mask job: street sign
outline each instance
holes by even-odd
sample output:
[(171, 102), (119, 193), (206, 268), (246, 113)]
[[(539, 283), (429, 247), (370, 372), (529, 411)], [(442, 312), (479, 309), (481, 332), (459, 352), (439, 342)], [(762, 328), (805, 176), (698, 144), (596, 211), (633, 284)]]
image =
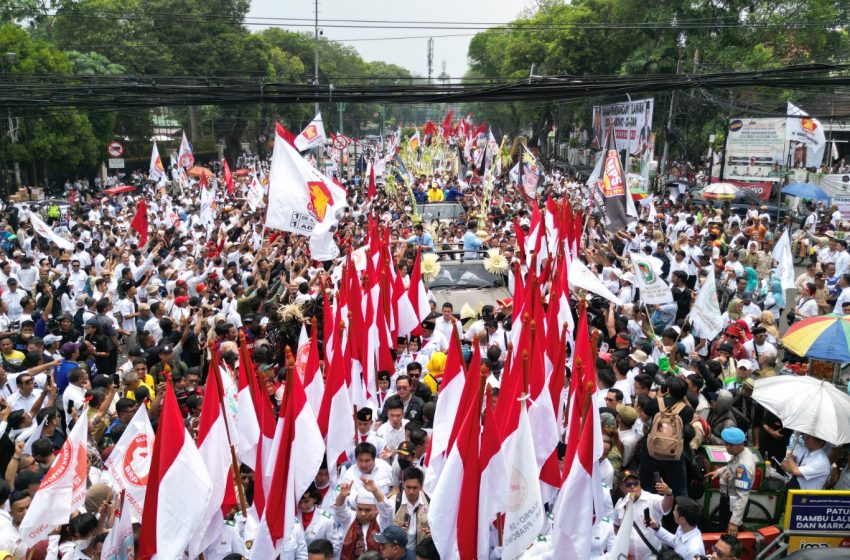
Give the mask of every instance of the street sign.
[(109, 158), (108, 165), (110, 169), (122, 169), (125, 167), (124, 158)]
[(107, 151), (108, 155), (112, 158), (119, 158), (124, 155), (125, 149), (122, 143), (117, 141), (111, 141), (107, 146)]

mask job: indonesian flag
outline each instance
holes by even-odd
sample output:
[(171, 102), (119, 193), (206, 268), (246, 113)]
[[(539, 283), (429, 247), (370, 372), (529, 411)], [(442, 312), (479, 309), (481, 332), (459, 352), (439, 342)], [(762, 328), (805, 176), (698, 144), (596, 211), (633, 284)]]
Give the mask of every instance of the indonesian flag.
[(317, 113), (313, 120), (307, 126), (294, 140), (294, 146), (300, 153), (322, 144), (326, 138), (321, 114)]
[(247, 356), (250, 352), (243, 340), (239, 348), (239, 363), (237, 383), (237, 434), (236, 441), (237, 451), (240, 461), (256, 472), (256, 456), (260, 433), (259, 414), (254, 405), (254, 389), (251, 383), (251, 379), (255, 375), (251, 368), (252, 364)]
[(206, 524), (201, 522), (208, 509), (213, 490), (210, 476), (203, 459), (184, 425), (172, 385), (169, 381), (166, 388), (153, 451), (153, 455), (140, 532), (138, 560), (181, 558), (186, 548), (198, 532), (206, 530)]
[(602, 453), (601, 425), (594, 397), (597, 386), (595, 364), (589, 333), (586, 306), (582, 301), (579, 322), (576, 331), (576, 350), (574, 358), (573, 379), (570, 388), (569, 422), (566, 451), (563, 469), (563, 483), (554, 510), (554, 549), (560, 558), (572, 558), (581, 559), (589, 557), (594, 516), (601, 516), (603, 509), (602, 484), (597, 459)]
[(506, 493), (490, 489), (505, 489), (510, 488), (510, 470), (505, 462), (505, 456), (500, 453), (501, 445), (490, 390), (487, 391), (479, 456), (479, 462), (481, 470), (481, 478), (480, 487), (485, 490), (480, 492), (479, 499), (478, 526), (478, 550), (488, 550), (490, 534), (489, 528), (493, 521), (500, 512), (506, 511)]
[(227, 187), (227, 191), (229, 195), (233, 195), (235, 190), (235, 183), (228, 163), (226, 159), (223, 162), (223, 175), (224, 181)]
[(165, 181), (166, 176), (163, 164), (159, 154), (156, 142), (154, 142), (152, 149), (149, 167), (149, 174), (148, 179), (153, 182), (161, 183)]
[(47, 539), (49, 534), (58, 527), (69, 522), (70, 516), (85, 500), (89, 464), (87, 452), (88, 424), (85, 408), (81, 415), (82, 421), (77, 422), (44, 477), (19, 527), (20, 538), (28, 546), (32, 546), (42, 540)]
[(375, 172), (374, 158), (369, 160), (367, 173), (368, 177), (368, 183), (367, 198), (372, 199), (376, 196), (377, 192)]
[(59, 236), (38, 216), (36, 212), (29, 212), (29, 218), (30, 222), (35, 232), (42, 237), (46, 239), (61, 249), (72, 251), (75, 249), (75, 245), (69, 240)]
[(130, 224), (130, 227), (139, 234), (140, 240), (140, 247), (146, 246), (148, 239), (148, 221), (147, 208), (145, 200), (141, 199), (138, 204), (136, 213)]
[(423, 133), (426, 135), (432, 135), (436, 133), (437, 129), (435, 124), (429, 119), (426, 123), (423, 128)]
[(449, 111), (444, 120), (440, 128), (440, 132), (443, 138), (448, 139), (451, 129), (452, 111)]
[(286, 142), (278, 131), (275, 140), (270, 172), (268, 206), (266, 216), (266, 227), (301, 234), (310, 237), (311, 258), (320, 261), (334, 259), (340, 252), (333, 238), (332, 228), (339, 222), (335, 213), (347, 206), (345, 190), (323, 175), (300, 156), (298, 152)]
[[(134, 537), (132, 516), (134, 509), (127, 499), (125, 494), (122, 506), (121, 511), (116, 513), (116, 518), (115, 523), (105, 538), (100, 556), (102, 560), (128, 560), (132, 557), (127, 553), (134, 550)], [(146, 407), (140, 407), (141, 410), (146, 410)]]
[[(446, 460), (453, 427), (459, 412), (467, 374), (464, 372), (462, 352), (457, 337), (453, 336), (449, 346), (439, 397), (436, 404), (433, 421), (433, 428), (429, 443), (427, 476), (425, 477), (426, 491), (433, 492)], [(479, 352), (476, 347), (472, 352)], [(477, 375), (475, 371), (469, 375)]]
[(355, 432), (354, 420), (352, 415), (353, 407), (347, 385), (347, 381), (350, 376), (350, 368), (351, 360), (347, 345), (342, 344), (343, 334), (343, 328), (340, 324), (338, 312), (337, 321), (339, 328), (333, 339), (334, 348), (332, 356), (326, 366), (326, 384), (317, 420), (321, 435), (326, 441), (328, 471), (333, 481), (336, 477), (338, 464), (346, 460), (346, 453), (354, 440)]
[(540, 486), (536, 483), (538, 468), (535, 459), (535, 444), (532, 438), (531, 427), (525, 401), (521, 400), (512, 404), (520, 409), (517, 435), (513, 440), (514, 447), (510, 453), (512, 457), (510, 483), (507, 487), (505, 525), (507, 529), (504, 534), (502, 558), (506, 560), (515, 560), (521, 557), (529, 546), (535, 541), (545, 518)]
[(140, 520), (142, 516), (145, 496), (151, 464), (155, 435), (149, 419), (146, 407), (140, 406), (113, 449), (105, 464), (113, 479), (121, 490), (125, 492), (125, 501), (131, 506), (133, 517)]
[(194, 164), (194, 157), (192, 153), (191, 147), (185, 134), (185, 132), (183, 132), (180, 146), (178, 152), (178, 166), (186, 170), (190, 169)]
[(290, 535), (295, 521), (297, 503), (313, 481), (321, 465), (325, 449), (315, 416), (307, 400), (302, 383), (298, 375), (290, 375), (287, 380), (288, 386), (285, 394), (286, 404), (281, 407), (268, 467), (274, 468), (270, 491), (266, 499), (266, 506), (257, 537), (251, 552), (251, 559), (267, 559), (277, 557), (284, 539)]
[[(481, 429), (481, 401), (477, 397), (463, 412), (462, 420), (455, 446), (451, 449), (432, 496), (428, 516), (432, 537), (441, 558), (451, 558), (474, 559), (478, 558), (478, 534), (479, 496), (481, 476), (479, 461), (479, 440)], [(478, 385), (477, 375), (473, 384)]]
[(312, 409), (316, 411), (320, 410), (324, 392), (324, 382), (320, 365), (318, 342), (318, 328), (314, 322), (312, 332), (312, 336), (307, 347), (307, 358), (303, 373), (304, 380), (305, 392)]
[(224, 527), (224, 517), (223, 512), (227, 512), (237, 504), (234, 487), (234, 466), (231, 458), (227, 416), (222, 412), (223, 394), (220, 369), (215, 349), (213, 349), (206, 389), (199, 421), (197, 442), (199, 455), (206, 466), (212, 483), (212, 493), (205, 512), (199, 518), (200, 526), (206, 530), (195, 534), (188, 546), (189, 556), (193, 557), (201, 553), (217, 541)]
[(419, 327), (424, 319), (430, 312), (430, 307), (421, 271), (421, 254), (418, 250), (410, 276), (408, 292), (399, 299), (398, 312), (398, 336), (408, 336)]

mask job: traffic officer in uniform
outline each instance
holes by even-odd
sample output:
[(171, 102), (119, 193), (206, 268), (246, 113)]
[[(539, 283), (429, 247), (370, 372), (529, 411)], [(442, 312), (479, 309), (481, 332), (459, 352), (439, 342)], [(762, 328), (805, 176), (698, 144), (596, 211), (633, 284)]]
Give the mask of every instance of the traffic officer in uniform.
[(313, 482), (308, 488), (298, 503), (298, 518), (304, 530), (307, 545), (318, 539), (325, 539), (333, 543), (335, 555), (339, 555), (340, 544), (332, 513), (318, 508), (317, 504), (322, 500), (322, 494)]
[(746, 445), (746, 434), (737, 427), (728, 427), (721, 432), (721, 439), (725, 442), (726, 451), (730, 456), (729, 462), (723, 467), (707, 474), (713, 479), (719, 477), (721, 494), (720, 509), (720, 527), (726, 526), (726, 533), (736, 536), (743, 523), (744, 513), (755, 476), (756, 458)]

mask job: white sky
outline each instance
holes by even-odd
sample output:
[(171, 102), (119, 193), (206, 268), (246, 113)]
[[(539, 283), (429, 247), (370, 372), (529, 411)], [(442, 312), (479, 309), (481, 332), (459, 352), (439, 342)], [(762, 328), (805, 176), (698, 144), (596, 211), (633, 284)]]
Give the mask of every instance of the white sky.
[[(380, 60), (399, 65), (420, 76), (427, 76), (427, 36), (434, 36), (434, 78), (442, 72), (442, 61), (446, 62), (446, 70), (450, 77), (461, 77), (468, 69), (467, 54), (469, 42), (476, 31), (436, 29), (364, 29), (327, 27), (322, 25), (322, 19), (347, 19), (445, 22), (505, 22), (513, 20), (521, 10), (534, 2), (532, 0), (319, 0), (319, 25), (324, 31), (324, 38), (339, 40), (355, 48), (366, 61)], [(248, 18), (314, 18), (314, 0), (253, 0)], [(417, 37), (410, 39), (355, 41), (379, 37)], [(310, 27), (288, 27), (292, 30), (313, 32), (312, 23)], [(438, 37), (450, 35), (468, 34), (460, 37)], [(256, 30), (262, 27), (253, 25), (249, 29)]]

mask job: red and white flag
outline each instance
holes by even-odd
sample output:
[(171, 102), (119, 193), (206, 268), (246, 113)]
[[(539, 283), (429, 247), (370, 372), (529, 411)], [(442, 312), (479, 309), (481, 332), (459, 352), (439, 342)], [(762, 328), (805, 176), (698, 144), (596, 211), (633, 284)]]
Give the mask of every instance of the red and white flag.
[(478, 550), (489, 550), (490, 527), (497, 515), (506, 510), (506, 491), (495, 491), (491, 489), (507, 489), (510, 485), (510, 468), (506, 465), (504, 455), (499, 453), (501, 444), (498, 433), (498, 426), (493, 409), (491, 394), (487, 393), (479, 455), (481, 474), (479, 502), (478, 523)]
[(212, 350), (212, 356), (199, 423), (197, 441), (199, 455), (206, 467), (212, 483), (212, 493), (206, 509), (199, 518), (200, 525), (206, 529), (195, 534), (188, 546), (189, 556), (193, 557), (202, 553), (210, 546), (217, 541), (224, 527), (224, 513), (237, 505), (234, 482), (234, 468), (230, 448), (228, 418), (222, 411), (223, 393), (220, 369), (215, 349)]
[[(480, 399), (476, 399), (472, 404), (464, 409), (462, 421), (455, 445), (451, 449), (432, 496), (428, 513), (428, 520), (433, 540), (441, 558), (453, 558), (474, 559), (478, 558), (478, 538), (479, 496), (481, 476), (479, 461), (479, 442), (481, 428)], [(473, 381), (478, 385), (478, 377)]]
[(186, 170), (190, 169), (194, 164), (194, 157), (192, 153), (191, 147), (185, 134), (185, 132), (183, 132), (180, 146), (178, 152), (178, 166)]
[(184, 424), (171, 382), (166, 387), (162, 408), (153, 449), (153, 454), (139, 537), (138, 560), (182, 558), (185, 550), (197, 533), (205, 530), (207, 524), (201, 521), (209, 505), (213, 491), (210, 476), (206, 466)]
[(373, 199), (377, 193), (377, 188), (375, 174), (375, 169), (374, 158), (369, 161), (368, 165), (367, 174), (368, 178), (367, 195), (368, 199)]
[(155, 435), (149, 419), (146, 407), (140, 405), (104, 464), (120, 489), (125, 492), (125, 500), (131, 507), (134, 518), (138, 520), (142, 518), (144, 501), (150, 469)]
[(307, 360), (304, 366), (303, 376), (304, 380), (305, 393), (311, 406), (314, 411), (319, 411), (322, 403), (324, 392), (324, 382), (320, 365), (318, 342), (318, 329), (314, 324), (312, 335), (309, 341), (309, 345), (307, 349)]
[(398, 306), (398, 336), (407, 336), (415, 331), (430, 312), (430, 307), (421, 271), (421, 253), (417, 252), (413, 267), (410, 273), (409, 286), (406, 294), (399, 299)]
[(295, 139), (294, 146), (299, 152), (302, 152), (322, 144), (326, 138), (321, 113), (317, 113), (315, 117)]
[(326, 367), (326, 384), (317, 420), (322, 437), (326, 440), (328, 470), (332, 480), (336, 480), (338, 464), (346, 459), (347, 452), (354, 440), (355, 428), (352, 414), (353, 408), (347, 385), (347, 380), (350, 375), (350, 352), (341, 344), (344, 334), (341, 326), (333, 338), (334, 348), (333, 355)]
[(275, 136), (274, 150), (270, 169), (268, 206), (266, 216), (266, 227), (301, 234), (311, 238), (310, 249), (312, 258), (319, 261), (332, 259), (339, 255), (339, 250), (333, 238), (332, 229), (337, 223), (337, 212), (347, 206), (345, 189), (323, 175), (314, 167), (301, 157), (297, 150), (287, 143), (282, 136), (282, 131), (278, 130)]
[[(428, 461), (428, 470), (425, 478), (426, 490), (432, 492), (439, 478), (447, 457), (452, 430), (460, 408), (466, 377), (463, 366), (463, 356), (456, 336), (449, 346), (441, 387), (434, 414), (432, 435), (429, 440)], [(477, 346), (472, 352), (478, 352)]]
[(270, 491), (266, 498), (266, 507), (251, 554), (252, 559), (267, 559), (277, 557), (284, 539), (290, 535), (296, 518), (297, 503), (313, 481), (325, 455), (325, 449), (315, 416), (307, 400), (302, 383), (298, 375), (290, 375), (287, 380), (288, 386), (285, 395), (285, 406), (281, 407), (269, 464), (264, 466), (274, 468)]
[[(250, 369), (254, 366), (246, 356), (250, 351), (243, 340), (239, 350), (239, 366), (237, 382), (238, 391), (237, 396), (237, 420), (236, 424), (237, 432), (235, 439), (236, 441), (237, 453), (241, 462), (256, 471), (256, 461), (257, 449), (260, 437), (260, 425), (257, 411), (254, 402), (254, 390), (251, 384), (251, 378), (256, 374)], [(255, 485), (259, 483), (255, 477)]]
[(82, 421), (77, 421), (42, 481), (18, 529), (21, 540), (28, 546), (32, 546), (42, 540), (46, 540), (53, 530), (69, 521), (71, 515), (85, 500), (89, 464), (87, 452), (88, 424), (85, 408), (81, 415)]
[(148, 180), (163, 185), (166, 179), (166, 174), (164, 168), (156, 143), (154, 141), (152, 149), (149, 167), (149, 171)]

